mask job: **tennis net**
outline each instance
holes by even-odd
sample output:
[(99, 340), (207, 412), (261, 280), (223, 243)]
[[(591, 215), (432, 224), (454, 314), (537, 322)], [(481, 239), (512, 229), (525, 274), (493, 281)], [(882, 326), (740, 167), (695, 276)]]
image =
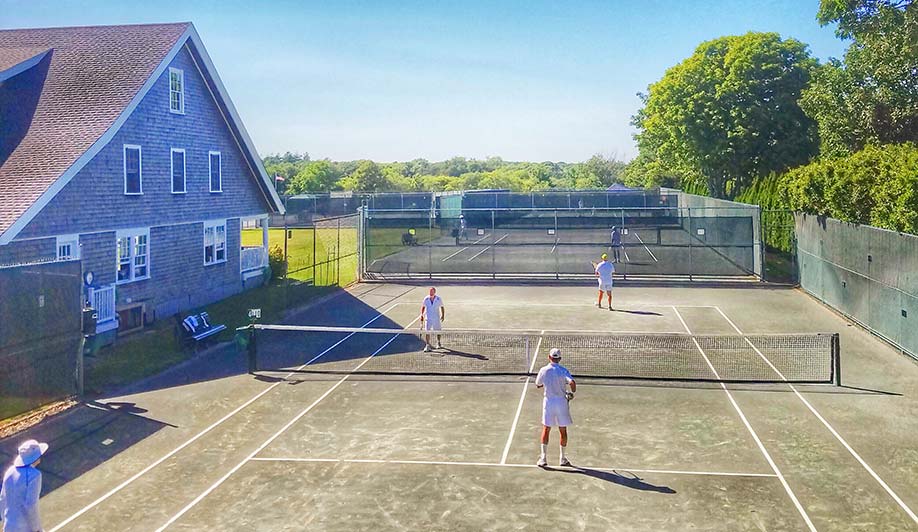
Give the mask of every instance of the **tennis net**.
[(431, 350), (426, 351), (425, 332), (418, 329), (384, 329), (256, 324), (239, 330), (255, 336), (249, 352), (260, 368), (287, 368), (306, 363), (297, 371), (317, 373), (420, 375), (533, 375), (546, 362), (549, 350), (556, 347), (562, 350), (562, 363), (575, 377), (592, 378), (749, 383), (841, 383), (838, 334), (716, 335), (599, 332), (466, 330), (452, 329), (430, 333)]

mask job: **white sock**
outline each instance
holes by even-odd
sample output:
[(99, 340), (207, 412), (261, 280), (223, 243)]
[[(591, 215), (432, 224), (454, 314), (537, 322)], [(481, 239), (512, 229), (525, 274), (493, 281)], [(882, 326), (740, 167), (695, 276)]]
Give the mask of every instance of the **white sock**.
[(546, 444), (541, 444), (541, 457), (546, 458), (548, 445)]
[(566, 458), (565, 456), (565, 452), (566, 446), (560, 446), (560, 458), (562, 461)]

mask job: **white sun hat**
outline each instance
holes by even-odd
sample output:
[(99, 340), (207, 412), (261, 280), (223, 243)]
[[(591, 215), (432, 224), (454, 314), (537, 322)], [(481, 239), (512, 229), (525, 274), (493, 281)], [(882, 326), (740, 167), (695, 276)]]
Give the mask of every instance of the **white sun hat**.
[(561, 358), (561, 350), (558, 348), (552, 348), (549, 354), (549, 358), (553, 360), (560, 360)]
[(48, 450), (49, 446), (47, 443), (41, 443), (35, 440), (27, 440), (20, 445), (18, 449), (18, 455), (14, 461), (14, 465), (17, 467), (29, 466), (39, 459)]

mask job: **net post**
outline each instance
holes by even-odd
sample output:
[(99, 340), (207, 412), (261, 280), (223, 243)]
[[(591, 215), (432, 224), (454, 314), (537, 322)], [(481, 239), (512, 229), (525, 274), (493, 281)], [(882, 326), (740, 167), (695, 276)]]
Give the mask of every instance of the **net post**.
[(834, 383), (837, 387), (842, 385), (841, 376), (840, 342), (840, 335), (835, 332), (832, 336), (831, 346), (832, 345), (833, 371)]
[(257, 338), (255, 324), (249, 324), (249, 340), (247, 348), (248, 362), (248, 374), (254, 374), (257, 370)]

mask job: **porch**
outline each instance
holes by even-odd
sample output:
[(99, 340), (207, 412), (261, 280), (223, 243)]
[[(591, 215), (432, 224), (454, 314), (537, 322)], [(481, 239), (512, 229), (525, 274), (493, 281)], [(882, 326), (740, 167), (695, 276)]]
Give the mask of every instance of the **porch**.
[(240, 241), (241, 245), (240, 256), (240, 272), (244, 280), (260, 275), (268, 265), (268, 246), (269, 242), (268, 229), (268, 215), (264, 215), (256, 217), (244, 218), (240, 219)]

